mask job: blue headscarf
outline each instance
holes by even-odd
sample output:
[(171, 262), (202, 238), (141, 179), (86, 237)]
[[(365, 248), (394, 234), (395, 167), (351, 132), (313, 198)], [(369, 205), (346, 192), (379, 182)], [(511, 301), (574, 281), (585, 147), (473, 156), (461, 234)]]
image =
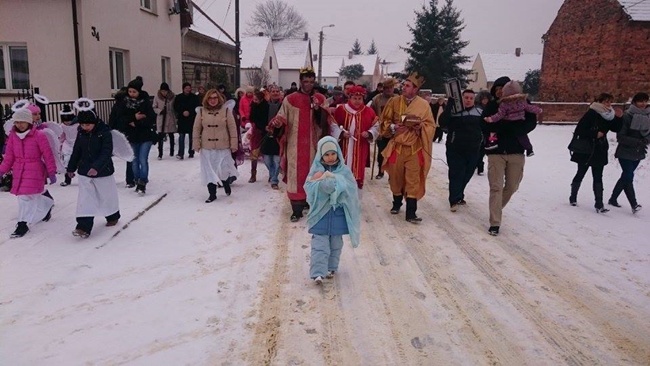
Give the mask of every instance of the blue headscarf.
[[(314, 226), (332, 209), (343, 207), (352, 246), (356, 248), (359, 244), (360, 234), (360, 206), (356, 181), (350, 169), (345, 165), (341, 149), (336, 140), (329, 135), (319, 140), (315, 157), (305, 183), (304, 188), (307, 194), (307, 201), (310, 206), (307, 222), (309, 228)], [(332, 149), (335, 146), (339, 161), (337, 165), (329, 169), (321, 162), (322, 156)], [(321, 184), (331, 184), (334, 179), (334, 190), (329, 196), (320, 189)], [(313, 175), (318, 172), (326, 172), (332, 173), (333, 177), (327, 177), (316, 180), (312, 180)], [(328, 151), (320, 151), (324, 149)]]

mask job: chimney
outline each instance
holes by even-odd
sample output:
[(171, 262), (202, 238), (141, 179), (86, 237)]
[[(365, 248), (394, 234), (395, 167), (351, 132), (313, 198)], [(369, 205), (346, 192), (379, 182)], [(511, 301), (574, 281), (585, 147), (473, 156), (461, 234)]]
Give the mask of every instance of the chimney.
[(319, 61), (318, 60), (318, 54), (313, 54), (313, 62)]
[(520, 57), (521, 55), (521, 48), (517, 48), (516, 47), (515, 52), (516, 57)]
[(352, 59), (353, 57), (353, 52), (351, 51), (349, 51), (348, 55), (348, 59)]
[(264, 35), (264, 33), (263, 32), (259, 32), (258, 35), (259, 37), (263, 37)]
[(305, 32), (304, 35), (303, 41), (304, 39), (304, 41), (308, 41), (309, 39), (308, 32)]

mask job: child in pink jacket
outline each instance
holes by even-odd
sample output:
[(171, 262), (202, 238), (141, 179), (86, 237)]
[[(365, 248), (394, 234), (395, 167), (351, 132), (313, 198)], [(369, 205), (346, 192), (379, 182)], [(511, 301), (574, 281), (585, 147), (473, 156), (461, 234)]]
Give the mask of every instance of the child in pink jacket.
[(12, 117), (13, 126), (7, 140), (5, 157), (0, 167), (0, 176), (9, 171), (13, 170), (13, 180), (11, 193), (17, 196), (19, 205), (18, 221), (15, 231), (11, 234), (12, 238), (23, 237), (29, 230), (27, 223), (32, 224), (41, 221), (48, 221), (51, 217), (51, 210), (54, 204), (53, 199), (42, 194), (45, 190), (45, 179), (49, 178), (50, 184), (56, 183), (56, 163), (51, 147), (45, 134), (34, 127), (31, 113), (27, 108), (16, 110)]

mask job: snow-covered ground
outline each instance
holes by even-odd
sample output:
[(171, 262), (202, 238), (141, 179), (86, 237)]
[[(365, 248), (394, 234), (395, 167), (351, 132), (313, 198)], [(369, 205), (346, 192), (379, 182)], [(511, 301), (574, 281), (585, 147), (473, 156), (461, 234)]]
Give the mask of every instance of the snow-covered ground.
[[(258, 183), (247, 184), (249, 164), (242, 166), (230, 198), (219, 189), (217, 201), (206, 205), (207, 189), (200, 184), (198, 159), (155, 159), (157, 151), (151, 150), (151, 180), (144, 198), (123, 187), (124, 162), (116, 160), (122, 218), (118, 227), (106, 228), (100, 217), (89, 239), (73, 238), (77, 186), (49, 186), (56, 202), (51, 222), (35, 224), (23, 239), (8, 239), (15, 226), (17, 206), (14, 196), (0, 192), (0, 360), (2, 365), (259, 365), (524, 365), (650, 365), (650, 246), (647, 239), (650, 220), (650, 168), (647, 159), (640, 164), (635, 177), (638, 199), (648, 209), (633, 216), (623, 195), (619, 200), (624, 205), (605, 214), (594, 213), (590, 174), (585, 178), (577, 207), (568, 206), (569, 183), (576, 169), (567, 152), (572, 126), (540, 126), (530, 135), (537, 155), (527, 160), (524, 181), (505, 211), (500, 237), (488, 236), (488, 188), (486, 176), (475, 176), (465, 193), (469, 205), (454, 213), (448, 211), (444, 144), (434, 144), (434, 158), (426, 196), (419, 204), (418, 213), (425, 221), (419, 226), (406, 223), (402, 215), (389, 215), (390, 197), (387, 179), (368, 181), (363, 198), (362, 242), (359, 248), (345, 247), (338, 276), (318, 288), (308, 279), (309, 239), (304, 222), (289, 223), (289, 205), (284, 192), (270, 190), (262, 163)], [(621, 171), (613, 157), (604, 172), (607, 197)]]

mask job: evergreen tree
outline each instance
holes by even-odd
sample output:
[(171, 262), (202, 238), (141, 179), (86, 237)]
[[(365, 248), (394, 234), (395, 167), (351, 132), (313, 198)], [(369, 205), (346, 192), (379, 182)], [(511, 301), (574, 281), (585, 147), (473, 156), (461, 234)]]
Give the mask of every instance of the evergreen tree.
[(351, 50), (354, 56), (355, 55), (361, 55), (362, 53), (362, 51), (360, 43), (358, 39), (356, 39), (353, 45)]
[(531, 70), (527, 71), (523, 84), (523, 88), (522, 88), (524, 92), (529, 94), (532, 100), (538, 95), (539, 89), (541, 72), (540, 68), (535, 70)]
[(347, 80), (354, 81), (362, 77), (365, 71), (363, 65), (359, 64), (352, 64), (354, 65), (342, 66), (338, 72), (338, 74)]
[(366, 53), (369, 55), (374, 55), (378, 53), (374, 39), (373, 39), (369, 48)]
[(447, 79), (458, 78), (463, 84), (467, 83), (466, 78), (472, 71), (460, 68), (463, 64), (469, 61), (469, 57), (462, 55), (462, 51), (469, 43), (460, 39), (461, 32), (464, 28), (463, 21), (460, 17), (460, 12), (453, 6), (453, 0), (446, 0), (442, 8), (438, 9), (438, 0), (430, 0), (428, 7), (423, 5), (422, 11), (416, 13), (416, 19), (415, 26), (408, 26), (414, 40), (405, 49), (409, 55), (407, 66), (408, 71), (416, 71), (425, 77), (426, 81), (424, 87), (430, 88), (435, 92), (445, 92), (444, 84)]

